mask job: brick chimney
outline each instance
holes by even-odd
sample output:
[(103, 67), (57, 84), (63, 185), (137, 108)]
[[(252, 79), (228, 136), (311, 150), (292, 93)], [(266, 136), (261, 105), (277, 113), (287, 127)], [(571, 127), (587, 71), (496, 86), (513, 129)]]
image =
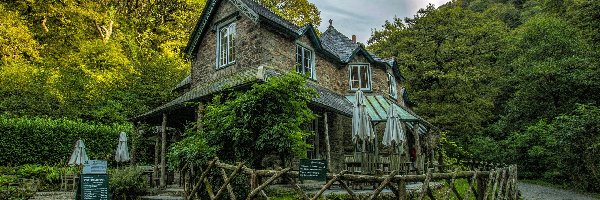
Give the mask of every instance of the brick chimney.
[(356, 35), (352, 35), (352, 42), (355, 43), (357, 42), (357, 38)]

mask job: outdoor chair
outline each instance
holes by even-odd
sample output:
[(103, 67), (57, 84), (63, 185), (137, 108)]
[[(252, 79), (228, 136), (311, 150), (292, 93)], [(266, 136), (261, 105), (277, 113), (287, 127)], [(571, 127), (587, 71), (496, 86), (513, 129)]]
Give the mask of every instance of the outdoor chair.
[(76, 189), (78, 177), (76, 172), (74, 170), (68, 169), (64, 169), (61, 173), (61, 190), (65, 191), (69, 191), (74, 190)]

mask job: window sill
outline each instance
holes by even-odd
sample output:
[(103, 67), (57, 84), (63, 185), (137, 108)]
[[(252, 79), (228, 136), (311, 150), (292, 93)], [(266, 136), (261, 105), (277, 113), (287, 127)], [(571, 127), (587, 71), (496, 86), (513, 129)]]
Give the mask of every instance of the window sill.
[(222, 70), (223, 69), (228, 68), (228, 67), (233, 65), (237, 63), (234, 61), (234, 62), (218, 67), (216, 67), (216, 71)]
[(374, 92), (370, 89), (351, 89), (347, 91), (350, 93), (354, 93), (360, 90), (361, 91), (364, 93), (370, 93)]

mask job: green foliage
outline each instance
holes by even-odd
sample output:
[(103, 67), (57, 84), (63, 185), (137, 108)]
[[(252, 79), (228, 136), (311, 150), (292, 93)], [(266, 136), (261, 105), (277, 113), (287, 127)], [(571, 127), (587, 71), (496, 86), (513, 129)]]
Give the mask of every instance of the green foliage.
[(32, 183), (28, 183), (18, 187), (11, 186), (13, 187), (1, 187), (0, 190), (0, 199), (13, 200), (24, 200), (31, 199), (35, 194), (35, 188), (33, 188)]
[(54, 167), (48, 166), (34, 165), (26, 164), (28, 165), (24, 165), (19, 168), (16, 174), (23, 178), (35, 179), (43, 181), (46, 183), (55, 183), (60, 180), (60, 169)]
[(270, 9), (275, 13), (287, 20), (291, 21), (297, 25), (302, 26), (309, 24), (311, 24), (315, 27), (319, 27), (320, 23), (321, 23), (320, 12), (316, 6), (312, 3), (307, 0), (260, 0), (261, 4)]
[(13, 117), (8, 115), (0, 115), (0, 129), (3, 135), (0, 139), (0, 162), (5, 165), (12, 166), (26, 164), (65, 165), (71, 154), (76, 140), (81, 139), (85, 142), (86, 147), (86, 151), (90, 159), (98, 159), (111, 160), (114, 155), (114, 149), (116, 149), (118, 136), (120, 132), (131, 132), (131, 126), (127, 124), (102, 125), (64, 119), (53, 120), (44, 118)]
[(303, 139), (313, 134), (302, 129), (301, 125), (309, 122), (316, 117), (306, 105), (317, 95), (314, 89), (306, 87), (305, 78), (294, 73), (290, 73), (285, 75), (271, 78), (266, 82), (252, 85), (250, 90), (242, 92), (234, 92), (230, 94), (217, 96), (207, 107), (204, 119), (204, 127), (208, 144), (219, 148), (217, 155), (222, 159), (231, 160), (243, 160), (249, 163), (254, 167), (261, 167), (261, 163), (264, 157), (271, 154), (277, 155), (281, 158), (287, 158), (293, 155), (301, 157), (306, 156), (306, 150), (309, 146)]
[(598, 27), (600, 1), (588, 0), (476, 0), (462, 1), (456, 0), (437, 8), (430, 6), (421, 10), (412, 18), (385, 23), (382, 30), (376, 30), (370, 41), (370, 49), (384, 56), (394, 56), (398, 61), (417, 106), (414, 110), (426, 119), (444, 131), (441, 140), (446, 161), (452, 161), (458, 158), (476, 159), (491, 162), (518, 163), (521, 177), (540, 178), (557, 183), (563, 182), (577, 188), (592, 191), (599, 191), (597, 187), (589, 183), (597, 182), (598, 159), (584, 155), (594, 155), (597, 131), (589, 122), (594, 120), (591, 114), (599, 104), (600, 94), (600, 64), (596, 58), (600, 55)]
[(493, 83), (502, 76), (502, 71), (497, 68), (498, 55), (506, 45), (503, 40), (508, 31), (506, 24), (499, 19), (491, 18), (481, 13), (474, 12), (452, 4), (436, 10), (431, 4), (425, 9), (421, 9), (415, 17), (404, 20), (397, 19), (393, 22), (386, 22), (382, 30), (375, 31), (370, 41), (370, 49), (383, 56), (393, 56), (397, 58), (402, 71), (406, 76), (411, 96), (419, 105), (414, 110), (433, 124), (448, 131), (449, 138), (460, 143), (467, 141), (470, 135), (481, 132), (490, 121), (494, 119), (494, 101), (500, 91)]
[(190, 165), (197, 166), (208, 163), (208, 161), (212, 160), (216, 155), (216, 150), (219, 148), (215, 146), (209, 146), (205, 138), (202, 133), (197, 131), (197, 129), (192, 127), (188, 127), (184, 135), (186, 136), (183, 140), (176, 143), (172, 145), (168, 153), (168, 160), (170, 166), (176, 169), (180, 169), (184, 167), (185, 163), (189, 163)]
[(565, 180), (572, 184), (572, 186), (589, 191), (599, 192), (600, 188), (596, 185), (600, 180), (600, 174), (597, 173), (600, 168), (600, 162), (595, 155), (600, 155), (600, 110), (597, 106), (579, 104), (572, 114), (562, 115), (555, 118), (550, 122), (542, 120), (528, 127), (525, 131), (516, 133), (509, 139), (509, 147), (513, 161), (523, 167), (522, 173), (526, 177), (542, 177), (549, 181), (554, 183), (563, 184)]
[(112, 195), (112, 199), (133, 199), (144, 194), (149, 186), (148, 184), (147, 177), (143, 174), (144, 170), (140, 168), (134, 166), (130, 166), (119, 169), (110, 170), (109, 175), (109, 189)]
[(203, 129), (198, 131), (193, 127), (188, 127), (185, 139), (173, 145), (169, 153), (169, 163), (177, 168), (181, 168), (184, 161), (194, 166), (205, 163), (216, 155), (222, 160), (231, 161), (244, 161), (255, 168), (262, 168), (261, 163), (266, 156), (275, 155), (284, 161), (294, 156), (305, 157), (306, 151), (309, 146), (303, 139), (313, 134), (302, 129), (302, 125), (313, 120), (315, 116), (307, 105), (317, 94), (315, 90), (306, 86), (306, 78), (294, 73), (269, 78), (266, 82), (256, 83), (247, 91), (231, 91), (214, 97), (213, 101), (206, 106), (206, 112), (203, 118)]

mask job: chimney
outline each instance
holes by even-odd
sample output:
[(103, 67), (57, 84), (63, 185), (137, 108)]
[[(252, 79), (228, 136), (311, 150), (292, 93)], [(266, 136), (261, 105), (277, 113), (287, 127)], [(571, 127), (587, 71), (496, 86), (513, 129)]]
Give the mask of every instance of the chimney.
[(352, 42), (355, 43), (357, 42), (357, 38), (356, 35), (352, 35)]

